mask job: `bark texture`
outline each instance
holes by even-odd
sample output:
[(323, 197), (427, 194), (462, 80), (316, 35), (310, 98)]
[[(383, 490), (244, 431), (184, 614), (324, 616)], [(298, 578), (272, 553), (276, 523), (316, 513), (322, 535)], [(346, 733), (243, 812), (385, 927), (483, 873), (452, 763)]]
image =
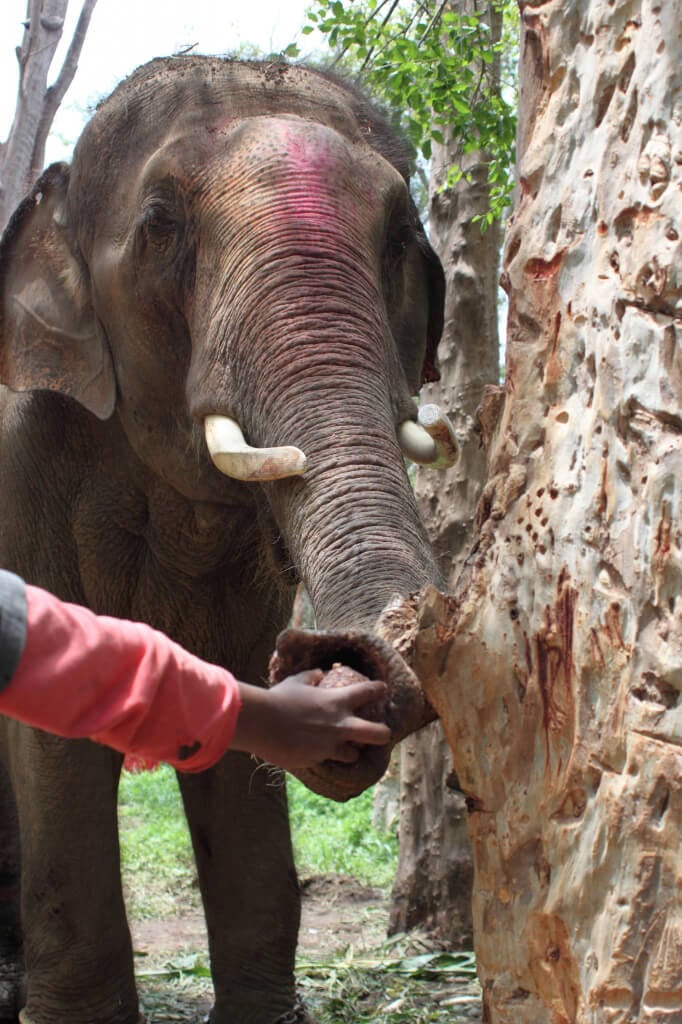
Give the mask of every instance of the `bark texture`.
[(0, 145), (0, 231), (3, 229), (15, 207), (43, 168), (46, 141), (55, 115), (76, 72), (82, 47), (97, 0), (85, 0), (63, 65), (54, 83), (48, 89), (47, 79), (54, 54), (62, 35), (69, 0), (28, 0), (22, 43), (15, 51), (19, 65), (19, 85), (15, 114), (8, 139)]
[(459, 781), (467, 796), (475, 865), (474, 932), (489, 1024), (671, 1024), (682, 1020), (682, 884), (679, 848), (682, 831), (682, 578), (680, 498), (682, 487), (682, 31), (679, 4), (637, 0), (616, 4), (603, 0), (522, 2), (520, 185), (516, 210), (505, 241), (504, 272), (510, 297), (505, 405), (490, 441), (488, 482), (478, 512), (478, 535), (451, 597), (426, 595), (416, 642), (415, 667), (446, 728)]
[[(439, 348), (441, 382), (424, 387), (421, 399), (438, 403), (454, 422), (463, 453), (457, 465), (445, 471), (418, 470), (415, 487), (420, 513), (427, 526), (445, 578), (452, 589), (471, 541), (474, 514), (486, 477), (486, 459), (475, 417), (486, 386), (495, 386), (499, 375), (497, 304), (500, 238), (499, 223), (484, 232), (472, 219), (488, 210), (487, 170), (481, 153), (462, 158), (460, 139), (450, 138), (445, 145), (434, 147), (430, 181), (429, 235), (445, 269), (447, 285), (444, 332)], [(473, 870), (471, 848), (467, 832), (465, 798), (459, 789), (450, 751), (440, 723), (434, 723), (404, 741), (401, 747), (399, 846), (399, 862), (393, 890), (389, 930), (397, 933), (420, 925), (453, 948), (472, 948), (471, 893)], [(463, 162), (468, 174), (451, 189), (442, 191), (451, 165)], [(492, 37), (498, 40), (501, 30), (501, 12), (490, 9)], [(472, 0), (458, 0), (450, 6), (466, 12), (476, 6)]]

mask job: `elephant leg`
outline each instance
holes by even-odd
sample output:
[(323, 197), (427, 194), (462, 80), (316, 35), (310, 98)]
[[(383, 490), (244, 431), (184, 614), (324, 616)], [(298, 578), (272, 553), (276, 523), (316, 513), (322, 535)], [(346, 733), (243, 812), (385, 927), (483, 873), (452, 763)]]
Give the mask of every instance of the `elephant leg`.
[(120, 879), (117, 819), (117, 790), (122, 758), (111, 750), (85, 741), (65, 741), (14, 723), (11, 736), (10, 762), (20, 826), (22, 915), (25, 960), (28, 983), (26, 1004), (20, 1015), (21, 1024), (135, 1024), (138, 1019), (138, 1002), (135, 988), (131, 940), (126, 919)]
[(0, 1024), (16, 1024), (18, 1012), (23, 1003), (25, 994), (20, 915), (20, 867), (18, 826), (15, 803), (9, 776), (4, 766), (0, 763)]
[(260, 765), (246, 754), (228, 753), (217, 767), (199, 775), (178, 775), (192, 837), (206, 917), (215, 997), (210, 1024), (273, 1024), (280, 1018), (287, 1019), (295, 1003), (294, 963), (300, 915), (300, 897), (290, 838), (286, 792), (282, 775)]

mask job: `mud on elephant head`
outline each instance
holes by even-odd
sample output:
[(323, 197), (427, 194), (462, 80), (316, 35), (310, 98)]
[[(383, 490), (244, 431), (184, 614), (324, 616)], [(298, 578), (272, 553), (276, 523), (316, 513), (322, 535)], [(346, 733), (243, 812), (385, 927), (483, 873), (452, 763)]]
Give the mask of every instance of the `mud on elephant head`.
[(371, 106), (351, 88), (320, 72), (274, 64), (249, 64), (188, 56), (155, 61), (137, 71), (104, 102), (80, 138), (71, 168), (55, 164), (45, 172), (9, 223), (0, 252), (0, 380), (15, 391), (54, 390), (107, 424), (112, 419), (139, 463), (192, 502), (233, 505), (241, 501), (239, 488), (260, 487), (283, 545), (282, 572), (293, 566), (308, 588), (320, 627), (368, 631), (394, 594), (405, 594), (437, 579), (437, 569), (409, 487), (403, 456), (425, 464), (449, 464), (457, 455), (451, 426), (434, 405), (418, 410), (414, 398), (424, 381), (437, 379), (436, 348), (443, 325), (443, 270), (425, 235), (408, 188), (410, 152)]

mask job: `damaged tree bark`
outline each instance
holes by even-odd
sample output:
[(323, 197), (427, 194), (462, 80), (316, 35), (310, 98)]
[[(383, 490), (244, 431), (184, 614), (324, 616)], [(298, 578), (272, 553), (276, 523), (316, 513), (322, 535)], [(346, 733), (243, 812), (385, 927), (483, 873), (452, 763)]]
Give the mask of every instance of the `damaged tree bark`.
[(489, 441), (489, 480), (479, 507), (476, 539), (451, 597), (428, 593), (421, 606), (413, 663), (444, 725), (467, 802), (475, 865), (474, 933), (489, 1024), (655, 1024), (682, 1020), (682, 932), (680, 838), (682, 831), (682, 578), (680, 498), (682, 487), (682, 40), (678, 5), (654, 0), (533, 0), (522, 4), (520, 183), (517, 207), (506, 238), (503, 272), (510, 299), (505, 403)]

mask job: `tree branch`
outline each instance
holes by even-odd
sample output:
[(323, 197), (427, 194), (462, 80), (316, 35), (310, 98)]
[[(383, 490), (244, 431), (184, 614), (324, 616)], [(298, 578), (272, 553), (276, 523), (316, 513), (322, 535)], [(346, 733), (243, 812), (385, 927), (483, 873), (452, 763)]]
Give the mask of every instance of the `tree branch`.
[(31, 180), (30, 171), (35, 141), (35, 131), (42, 114), (49, 68), (60, 39), (68, 0), (27, 0), (25, 29), (21, 45), (16, 50), (19, 66), (19, 82), (15, 112), (7, 141), (3, 151), (0, 169), (0, 226), (4, 226), (9, 216)]
[[(400, 0), (381, 0), (375, 10), (371, 12), (362, 24), (365, 29), (372, 21), (377, 19), (380, 11), (389, 3), (391, 4), (390, 10), (379, 28), (383, 28), (390, 19)], [(336, 67), (354, 43), (351, 39), (342, 49), (332, 63), (331, 67)], [(373, 52), (371, 48), (369, 53)]]
[(449, 3), (449, 0), (443, 0), (443, 1), (434, 13), (430, 22), (427, 26), (419, 41), (419, 44), (423, 43), (430, 33), (437, 27), (441, 20), (444, 12)]
[(83, 45), (97, 0), (85, 0), (61, 70), (53, 85), (46, 92), (39, 124), (36, 133), (31, 162), (31, 178), (42, 170), (45, 158), (45, 145), (56, 113), (75, 75)]
[[(379, 33), (386, 27), (399, 3), (399, 0), (393, 0), (393, 1), (388, 12), (381, 23), (379, 29)], [(361, 72), (365, 72), (364, 71), (370, 62), (377, 48), (376, 46), (371, 46), (361, 68)]]
[(36, 28), (39, 19), (41, 7), (41, 0), (28, 0), (27, 4), (26, 17), (24, 23), (24, 33), (21, 45), (16, 48), (16, 55), (19, 66), (19, 94), (23, 96), (24, 79), (28, 59), (31, 53), (32, 45), (37, 35)]

